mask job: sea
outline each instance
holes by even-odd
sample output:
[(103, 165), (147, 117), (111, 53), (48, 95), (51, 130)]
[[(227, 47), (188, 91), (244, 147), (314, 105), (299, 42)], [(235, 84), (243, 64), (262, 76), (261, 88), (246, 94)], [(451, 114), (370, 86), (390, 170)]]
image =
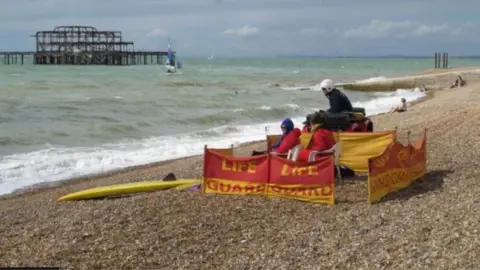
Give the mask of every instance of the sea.
[[(280, 133), (280, 121), (290, 117), (299, 127), (307, 114), (315, 110), (328, 108), (328, 101), (316, 85), (328, 77), (336, 82), (349, 82), (367, 80), (380, 80), (391, 77), (419, 72), (433, 67), (433, 59), (416, 58), (280, 58), (182, 59), (183, 69), (175, 74), (166, 74), (163, 66), (150, 65), (117, 67), (101, 66), (61, 66), (5, 65), (0, 58), (0, 194), (6, 194), (32, 185), (56, 181), (138, 165), (187, 156), (201, 154), (205, 144), (212, 147), (223, 147), (265, 138), (266, 133)], [(364, 107), (369, 115), (385, 112), (399, 103), (402, 96), (411, 102), (425, 95), (417, 89), (399, 89), (395, 91), (371, 93), (344, 90), (356, 107)], [(465, 59), (451, 59), (454, 66), (475, 66), (475, 60)]]

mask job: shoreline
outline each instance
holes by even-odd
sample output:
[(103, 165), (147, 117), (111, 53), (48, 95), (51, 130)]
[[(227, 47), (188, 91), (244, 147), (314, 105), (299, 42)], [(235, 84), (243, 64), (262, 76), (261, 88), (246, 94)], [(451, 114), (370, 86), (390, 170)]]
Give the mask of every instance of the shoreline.
[[(85, 182), (94, 181), (101, 178), (112, 177), (135, 170), (141, 170), (159, 166), (164, 166), (176, 162), (183, 161), (187, 161), (194, 158), (203, 158), (203, 154), (197, 154), (188, 156), (170, 159), (138, 165), (129, 166), (122, 168), (106, 171), (107, 172), (92, 173), (81, 176), (34, 184), (19, 188), (9, 193), (0, 195), (0, 200), (3, 200), (20, 196), (25, 196), (37, 194), (37, 193), (59, 188), (71, 186)], [(434, 98), (436, 90), (430, 90), (425, 92), (425, 96), (408, 103), (409, 104), (409, 108), (433, 98)], [(254, 140), (256, 141), (243, 142), (233, 148), (235, 149), (247, 147), (254, 145), (265, 144), (265, 140)], [(369, 116), (374, 122), (376, 117), (389, 114), (389, 112), (385, 112)], [(152, 180), (160, 180), (158, 179), (149, 179)]]
[[(440, 69), (426, 70), (419, 74), (409, 75), (387, 78), (384, 80), (379, 80), (363, 82), (362, 81), (350, 83), (342, 83), (338, 85), (344, 88), (344, 89), (353, 90), (364, 92), (372, 92), (393, 91), (397, 89), (410, 89), (424, 85), (431, 89), (442, 89), (447, 87), (460, 75), (465, 78), (474, 77), (478, 78), (480, 75), (480, 69), (468, 67), (463, 68), (449, 69)], [(439, 81), (448, 81), (446, 85), (441, 83), (439, 86)]]
[[(189, 159), (203, 157), (203, 154), (196, 154), (198, 155), (193, 155), (154, 162), (138, 165), (130, 166), (98, 173), (91, 173), (86, 175), (64, 179), (48, 182), (44, 182), (26, 186), (22, 188), (17, 189), (10, 193), (0, 195), (0, 200), (9, 199), (15, 197), (33, 195), (41, 192), (64, 187), (78, 184), (82, 182), (94, 181), (100, 178), (111, 177), (131, 171), (136, 170), (148, 169), (154, 167), (167, 165), (179, 161), (188, 161)], [(250, 146), (265, 142), (265, 140), (256, 140), (258, 141), (253, 141), (242, 143), (235, 147), (234, 148)], [(159, 179), (150, 179), (153, 180), (161, 180)]]

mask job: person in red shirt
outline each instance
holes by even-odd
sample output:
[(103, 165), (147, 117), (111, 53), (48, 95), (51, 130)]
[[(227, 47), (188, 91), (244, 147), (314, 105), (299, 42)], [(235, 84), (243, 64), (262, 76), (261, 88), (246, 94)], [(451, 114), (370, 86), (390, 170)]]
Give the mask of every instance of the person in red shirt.
[(272, 148), (272, 154), (275, 154), (286, 155), (288, 152), (290, 150), (300, 143), (300, 141), (299, 137), (301, 133), (300, 129), (296, 128), (294, 128), (294, 125), (291, 119), (286, 119), (282, 122), (281, 127), (283, 135), (282, 136), (279, 140)]
[(321, 127), (324, 122), (324, 113), (317, 112), (312, 116), (311, 121), (312, 125), (311, 128), (312, 136), (309, 143), (308, 147), (306, 149), (302, 149), (299, 153), (298, 160), (301, 161), (308, 161), (309, 156), (312, 151), (322, 152), (331, 149), (336, 143), (335, 139), (331, 130), (323, 128)]

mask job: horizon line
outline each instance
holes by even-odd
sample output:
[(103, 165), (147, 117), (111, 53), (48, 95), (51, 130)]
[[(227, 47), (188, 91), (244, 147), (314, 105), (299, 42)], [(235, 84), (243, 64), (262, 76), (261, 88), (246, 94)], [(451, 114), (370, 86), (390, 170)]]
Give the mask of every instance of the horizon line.
[[(434, 56), (420, 56), (398, 55), (390, 55), (368, 56), (333, 56), (311, 55), (287, 55), (265, 56), (251, 56), (245, 55), (247, 56), (218, 56), (215, 58), (319, 58), (323, 59), (342, 58), (351, 58), (349, 59), (358, 58), (401, 58), (408, 59), (408, 58), (412, 59), (416, 58), (417, 59), (425, 59), (429, 58), (434, 59)], [(449, 55), (448, 58), (480, 58), (480, 55), (466, 55), (455, 56)], [(183, 56), (183, 58), (202, 58), (205, 56), (190, 56), (186, 55), (188, 56)]]

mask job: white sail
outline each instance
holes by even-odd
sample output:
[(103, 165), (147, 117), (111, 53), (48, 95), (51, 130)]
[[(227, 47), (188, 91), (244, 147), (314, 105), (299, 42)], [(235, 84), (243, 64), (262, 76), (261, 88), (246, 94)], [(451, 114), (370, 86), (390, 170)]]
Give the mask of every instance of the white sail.
[[(168, 46), (167, 57), (163, 58), (165, 59), (165, 63), (164, 63), (166, 70), (166, 72), (170, 73), (174, 73), (178, 71), (177, 70), (182, 68), (182, 64), (180, 60), (176, 57), (176, 53), (173, 52), (170, 41), (170, 38), (168, 38)], [(174, 61), (173, 65), (170, 63), (169, 58), (171, 56), (173, 56)]]

